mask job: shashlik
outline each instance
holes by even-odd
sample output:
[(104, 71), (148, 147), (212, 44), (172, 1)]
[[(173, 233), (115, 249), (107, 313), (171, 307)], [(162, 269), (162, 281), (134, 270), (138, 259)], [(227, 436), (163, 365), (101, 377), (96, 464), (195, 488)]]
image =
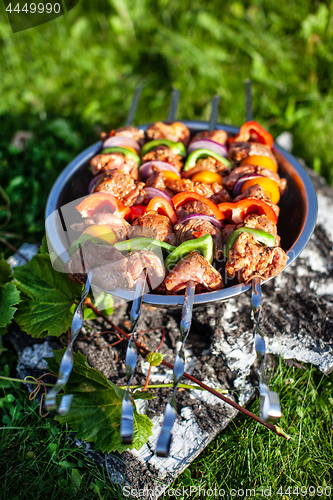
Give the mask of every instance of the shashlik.
[[(287, 264), (287, 256), (281, 247), (276, 225), (279, 212), (278, 202), (286, 187), (286, 180), (279, 176), (277, 162), (272, 149), (274, 139), (258, 124), (252, 121), (244, 124), (237, 137), (230, 137), (222, 130), (197, 133), (190, 142), (190, 132), (185, 125), (179, 122), (167, 124), (156, 122), (147, 129), (144, 137), (142, 130), (132, 127), (124, 128), (102, 135), (103, 150), (91, 160), (92, 173), (97, 175), (90, 185), (90, 195), (76, 207), (83, 217), (82, 223), (74, 224), (71, 228), (82, 233), (70, 248), (71, 260), (66, 264), (70, 278), (82, 282), (84, 274), (91, 268), (101, 268), (98, 272), (94, 270), (94, 282), (102, 288), (111, 290), (118, 286), (132, 289), (144, 268), (149, 275), (150, 288), (157, 293), (177, 293), (185, 288), (187, 281), (194, 281), (197, 292), (217, 290), (225, 286), (222, 275), (247, 283), (254, 277), (265, 279), (277, 275)], [(160, 251), (159, 257), (153, 252), (157, 247)], [(165, 259), (160, 259), (162, 249)]]

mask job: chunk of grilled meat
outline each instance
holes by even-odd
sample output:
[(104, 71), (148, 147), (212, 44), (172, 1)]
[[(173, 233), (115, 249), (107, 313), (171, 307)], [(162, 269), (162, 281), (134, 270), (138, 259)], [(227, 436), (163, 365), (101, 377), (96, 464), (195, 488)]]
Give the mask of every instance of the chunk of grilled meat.
[(288, 258), (284, 251), (279, 247), (264, 247), (259, 243), (248, 233), (244, 232), (239, 235), (233, 247), (229, 250), (228, 259), (226, 265), (226, 269), (228, 276), (232, 278), (236, 277), (240, 283), (248, 283), (253, 277), (259, 277), (262, 279), (266, 279), (277, 276), (286, 266)]
[(195, 192), (199, 194), (208, 198), (216, 204), (228, 201), (231, 201), (231, 197), (224, 187), (219, 184), (215, 182), (209, 185), (201, 182), (193, 182), (191, 179), (167, 179), (164, 181), (167, 188), (175, 194), (186, 191)]
[(260, 143), (252, 142), (233, 142), (230, 147), (228, 156), (231, 161), (236, 165), (240, 163), (242, 159), (246, 158), (248, 156), (266, 156), (273, 160), (277, 164), (275, 156), (272, 150), (269, 146)]
[(101, 134), (101, 138), (104, 142), (108, 137), (117, 136), (121, 136), (128, 137), (134, 140), (139, 143), (140, 147), (141, 146), (145, 143), (145, 138), (144, 131), (135, 127), (131, 126), (127, 126), (129, 127), (122, 127), (115, 130), (113, 130), (108, 134), (104, 132)]
[(177, 263), (173, 270), (172, 269), (164, 281), (166, 289), (170, 292), (176, 293), (185, 288), (188, 281), (191, 280), (197, 285), (201, 285), (206, 291), (215, 291), (223, 288), (222, 278), (219, 272), (202, 256), (195, 252), (192, 252), (187, 255)]
[(250, 187), (245, 190), (244, 193), (238, 196), (233, 200), (235, 203), (242, 200), (243, 199), (248, 199), (246, 198), (253, 199), (261, 200), (263, 201), (271, 207), (277, 216), (278, 218), (280, 211), (280, 207), (272, 202), (270, 199), (266, 194), (264, 190), (260, 185), (256, 184), (256, 185)]
[(180, 172), (183, 166), (183, 163), (181, 155), (175, 154), (166, 146), (160, 145), (155, 148), (142, 157), (142, 163), (153, 161), (160, 161), (168, 163), (172, 165)]
[(127, 274), (127, 259), (115, 248), (111, 245), (96, 244), (86, 240), (77, 251), (72, 256), (65, 266), (66, 271), (70, 279), (75, 282), (82, 284), (86, 281), (87, 274), (89, 270), (93, 269), (93, 273), (92, 284), (100, 287), (106, 290), (112, 290), (118, 287), (127, 287), (132, 285), (132, 279), (129, 280)]
[(177, 245), (178, 245), (188, 240), (197, 238), (204, 235), (209, 234), (212, 236), (214, 247), (214, 258), (217, 259), (221, 258), (223, 253), (222, 244), (221, 231), (216, 227), (208, 221), (199, 218), (195, 218), (183, 222), (179, 222), (174, 226), (174, 230), (177, 237)]
[(182, 177), (186, 178), (190, 178), (195, 174), (202, 171), (206, 170), (214, 172), (220, 174), (221, 176), (225, 176), (229, 174), (230, 168), (224, 164), (212, 157), (208, 156), (207, 158), (203, 158), (199, 159), (194, 167), (186, 171), (182, 171)]
[(135, 183), (132, 177), (119, 170), (111, 170), (106, 173), (101, 181), (94, 190), (94, 192), (107, 192), (112, 194), (119, 199), (122, 200), (125, 205), (130, 206), (142, 203), (145, 198), (145, 194), (143, 191), (144, 183), (141, 182)]
[(93, 225), (99, 225), (106, 226), (115, 233), (118, 241), (123, 240), (127, 238), (127, 231), (130, 225), (127, 221), (108, 212), (102, 212), (94, 214), (91, 218), (86, 218), (83, 222), (75, 223), (70, 226), (72, 230), (82, 233), (84, 230)]
[(121, 153), (106, 153), (104, 154), (99, 154), (92, 158), (90, 162), (91, 167), (93, 175), (106, 172), (110, 170), (116, 169), (120, 170), (129, 175), (135, 179), (138, 179), (138, 163), (134, 160), (126, 157)]
[[(131, 234), (131, 238), (139, 237), (144, 235), (147, 237), (151, 237), (168, 243), (175, 246), (176, 240), (176, 236), (173, 231), (173, 226), (170, 220), (167, 216), (161, 215), (154, 212), (148, 212), (142, 216), (135, 219), (132, 225)], [(139, 229), (137, 232), (135, 228)], [(143, 227), (144, 231), (140, 228)], [(136, 236), (137, 233), (140, 236)]]
[(210, 209), (206, 204), (198, 200), (193, 200), (186, 203), (185, 203), (177, 208), (176, 211), (178, 219), (181, 219), (193, 213), (200, 214), (210, 215), (214, 216), (213, 212)]
[(222, 145), (226, 144), (228, 137), (228, 133), (223, 130), (215, 130), (213, 131), (204, 131), (196, 134), (193, 138), (191, 142), (193, 142), (200, 139), (209, 139)]
[(143, 271), (146, 270), (146, 274), (147, 280), (152, 291), (163, 282), (165, 275), (165, 270), (163, 265), (159, 257), (150, 251), (136, 251), (131, 253), (128, 259), (127, 266), (127, 270), (133, 281), (135, 285), (142, 276)]
[(267, 168), (260, 166), (245, 165), (234, 168), (228, 176), (223, 181), (224, 186), (231, 191), (238, 179), (244, 175), (251, 174), (258, 174), (271, 179), (277, 183), (281, 195), (283, 194), (286, 188), (286, 179), (280, 177), (278, 174)]
[(262, 230), (274, 236), (276, 246), (280, 246), (280, 238), (277, 232), (277, 227), (267, 216), (261, 215), (249, 214), (245, 219), (243, 223), (237, 227), (245, 227)]
[(182, 123), (177, 121), (172, 123), (168, 124), (158, 121), (149, 126), (146, 131), (146, 135), (148, 140), (161, 139), (168, 139), (174, 142), (182, 142), (186, 146), (188, 145), (190, 138), (190, 132), (188, 128)]

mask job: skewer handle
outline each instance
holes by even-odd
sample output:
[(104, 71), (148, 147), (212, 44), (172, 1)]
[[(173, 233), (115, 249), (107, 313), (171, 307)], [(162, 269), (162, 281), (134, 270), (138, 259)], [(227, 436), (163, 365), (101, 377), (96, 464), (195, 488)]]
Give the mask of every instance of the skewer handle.
[(71, 395), (63, 395), (58, 408), (56, 400), (57, 396), (67, 383), (69, 379), (74, 364), (73, 351), (73, 344), (83, 325), (84, 320), (83, 307), (83, 303), (89, 292), (93, 273), (91, 270), (88, 274), (84, 289), (81, 295), (81, 300), (74, 314), (71, 327), (71, 340), (62, 358), (59, 369), (58, 378), (56, 384), (46, 396), (45, 399), (45, 408), (49, 411), (56, 410), (59, 414), (63, 415), (68, 413), (70, 409), (73, 396)]
[(166, 457), (169, 455), (172, 438), (172, 431), (173, 425), (177, 416), (176, 395), (178, 385), (185, 371), (185, 353), (184, 346), (191, 327), (195, 290), (195, 284), (191, 279), (187, 284), (182, 312), (182, 316), (180, 326), (180, 330), (182, 341), (181, 347), (180, 348), (176, 355), (173, 368), (173, 380), (174, 386), (173, 391), (165, 410), (163, 423), (156, 447), (156, 455), (160, 457)]
[(122, 404), (120, 428), (121, 442), (124, 444), (131, 444), (133, 439), (134, 417), (134, 410), (131, 391), (130, 393), (130, 386), (136, 367), (138, 356), (137, 348), (134, 339), (134, 333), (140, 316), (145, 284), (145, 278), (141, 278), (139, 282), (137, 283), (134, 294), (134, 298), (131, 309), (130, 318), (132, 332), (127, 346), (125, 363), (126, 367), (127, 386), (123, 398)]
[(260, 330), (259, 325), (261, 309), (261, 301), (262, 297), (261, 286), (261, 280), (258, 278), (253, 278), (252, 283), (252, 308), (254, 323), (254, 342), (257, 359), (259, 363), (259, 375), (260, 379), (259, 384), (259, 389), (261, 400), (261, 406), (260, 411), (262, 420), (266, 422), (268, 421), (274, 423), (281, 417), (282, 413), (278, 394), (276, 392), (270, 391), (266, 377), (266, 372), (265, 374), (266, 367), (265, 363), (266, 359), (266, 348), (265, 341)]

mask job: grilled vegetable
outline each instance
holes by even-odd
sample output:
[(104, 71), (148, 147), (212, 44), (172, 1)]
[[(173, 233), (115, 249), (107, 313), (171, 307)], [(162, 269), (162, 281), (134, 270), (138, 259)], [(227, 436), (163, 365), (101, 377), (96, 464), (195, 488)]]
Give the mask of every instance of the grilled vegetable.
[(184, 166), (184, 171), (188, 171), (193, 168), (194, 168), (198, 160), (202, 158), (212, 157), (213, 158), (223, 165), (227, 167), (231, 167), (232, 166), (230, 162), (224, 157), (208, 149), (198, 149), (189, 155)]
[(265, 246), (274, 247), (275, 245), (275, 241), (274, 237), (270, 234), (262, 230), (243, 227), (234, 231), (228, 240), (225, 248), (224, 253), (225, 257), (228, 259), (229, 251), (235, 243), (239, 235), (244, 232), (248, 233), (259, 242)]
[(183, 257), (192, 252), (196, 252), (200, 253), (203, 257), (211, 263), (213, 258), (213, 241), (212, 236), (207, 234), (196, 239), (185, 241), (169, 254), (164, 263), (166, 269), (169, 270), (173, 268)]
[(174, 154), (178, 154), (184, 158), (187, 154), (186, 148), (182, 142), (177, 142), (177, 143), (167, 139), (157, 139), (148, 142), (142, 147), (141, 154), (142, 157), (156, 147), (163, 145), (164, 146), (168, 147)]

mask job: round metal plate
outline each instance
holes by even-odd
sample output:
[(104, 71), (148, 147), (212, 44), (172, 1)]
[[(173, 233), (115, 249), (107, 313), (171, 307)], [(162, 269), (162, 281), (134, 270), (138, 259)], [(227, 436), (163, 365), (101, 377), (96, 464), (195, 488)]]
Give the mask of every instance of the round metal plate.
[[(281, 209), (278, 226), (278, 232), (281, 238), (281, 245), (289, 257), (288, 266), (293, 262), (305, 247), (314, 229), (317, 213), (317, 200), (315, 191), (311, 181), (305, 169), (292, 155), (276, 145), (274, 149), (280, 166), (280, 176), (287, 178), (287, 188), (279, 204)], [(99, 141), (82, 152), (68, 165), (60, 175), (53, 186), (49, 196), (46, 208), (48, 243), (56, 254), (65, 262), (69, 259), (67, 252), (68, 245), (64, 239), (61, 225), (54, 215), (59, 208), (74, 200), (87, 195), (87, 189), (92, 176), (87, 167), (91, 158), (100, 151), (103, 142)], [(249, 289), (250, 285), (239, 284), (214, 292), (195, 294), (195, 304), (199, 305), (217, 301), (225, 301)], [(184, 296), (180, 295), (169, 296), (150, 293), (144, 295), (144, 302), (153, 306), (177, 308), (183, 304)], [(208, 129), (209, 123), (196, 121), (182, 121), (194, 133)], [(127, 300), (133, 300), (133, 292), (118, 288), (114, 290), (104, 290)], [(238, 134), (239, 128), (222, 124), (218, 124), (215, 129), (222, 129), (233, 134)], [(149, 124), (137, 126), (145, 130)]]

